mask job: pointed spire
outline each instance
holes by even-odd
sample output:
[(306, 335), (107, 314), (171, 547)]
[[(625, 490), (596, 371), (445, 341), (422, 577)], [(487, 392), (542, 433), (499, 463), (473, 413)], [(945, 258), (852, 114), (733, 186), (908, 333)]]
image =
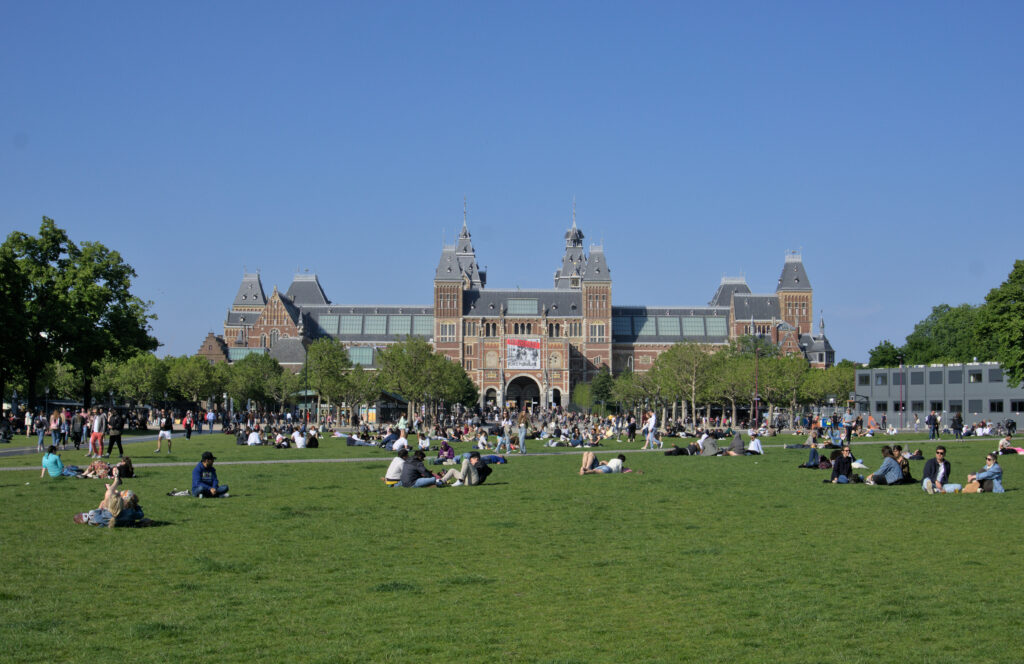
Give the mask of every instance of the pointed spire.
[(825, 323), (823, 314), (822, 310), (821, 315), (819, 322), (819, 336), (824, 336), (825, 332)]
[(464, 198), (463, 223), (463, 232), (468, 232), (467, 223), (467, 198), (465, 195)]
[(572, 229), (576, 229), (576, 202), (575, 195), (573, 195), (572, 200)]

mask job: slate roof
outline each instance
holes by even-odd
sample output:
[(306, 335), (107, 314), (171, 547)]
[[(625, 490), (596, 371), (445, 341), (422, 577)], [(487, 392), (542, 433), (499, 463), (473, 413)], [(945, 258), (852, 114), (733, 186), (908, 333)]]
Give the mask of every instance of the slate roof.
[(486, 272), (480, 270), (476, 261), (475, 252), (471, 240), (471, 235), (464, 219), (462, 228), (456, 245), (447, 245), (443, 247), (441, 256), (435, 274), (435, 281), (455, 281), (462, 282), (464, 277), (468, 278), (471, 287), (482, 288), (486, 283)]
[(316, 274), (296, 274), (286, 294), (287, 298), (300, 307), (329, 304), (329, 301), (324, 292), (319, 282)]
[(587, 258), (582, 247), (583, 233), (577, 227), (574, 218), (572, 226), (565, 234), (566, 248), (561, 268), (555, 272), (554, 285), (555, 289), (572, 289), (572, 278), (577, 277), (581, 278), (587, 264)]
[[(513, 317), (517, 315), (537, 317), (543, 315), (546, 309), (548, 317), (582, 317), (582, 293), (578, 290), (514, 290), (486, 289), (484, 290), (470, 290), (463, 293), (463, 316), (498, 317), (504, 309), (506, 317)], [(508, 314), (508, 301), (513, 299), (534, 299), (538, 301), (537, 314)]]
[(260, 315), (258, 312), (234, 311), (228, 311), (224, 326), (231, 327), (237, 327), (250, 326), (256, 323)]
[(779, 299), (777, 295), (771, 294), (742, 294), (737, 293), (733, 297), (735, 321), (746, 321), (751, 320), (762, 321), (780, 318)]
[(232, 306), (261, 306), (266, 304), (267, 298), (263, 290), (259, 273), (245, 273), (239, 289), (236, 295)]
[(611, 278), (610, 271), (607, 265), (603, 248), (598, 246), (592, 246), (582, 274), (583, 281), (596, 282), (610, 282)]
[(783, 268), (778, 283), (777, 291), (810, 291), (812, 288), (803, 265), (801, 255), (796, 252), (790, 252), (786, 256)]
[(269, 350), (269, 355), (282, 364), (304, 364), (306, 356), (306, 348), (300, 339), (291, 337), (278, 339)]
[(712, 299), (708, 304), (711, 306), (720, 306), (729, 307), (731, 303), (731, 299), (734, 293), (745, 294), (751, 293), (750, 289), (743, 277), (723, 277)]
[(801, 336), (800, 343), (801, 347), (805, 354), (809, 353), (830, 352), (835, 351), (825, 335), (815, 335), (805, 334)]

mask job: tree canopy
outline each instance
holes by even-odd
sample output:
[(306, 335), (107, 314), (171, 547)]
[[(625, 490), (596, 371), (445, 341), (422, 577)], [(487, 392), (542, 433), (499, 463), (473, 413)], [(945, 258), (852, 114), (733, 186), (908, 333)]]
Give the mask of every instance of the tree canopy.
[(1010, 384), (1016, 387), (1024, 383), (1024, 260), (1017, 260), (1007, 279), (997, 288), (992, 289), (986, 297), (985, 310), (978, 326), (981, 335), (991, 340), (995, 346), (994, 359), (999, 361)]

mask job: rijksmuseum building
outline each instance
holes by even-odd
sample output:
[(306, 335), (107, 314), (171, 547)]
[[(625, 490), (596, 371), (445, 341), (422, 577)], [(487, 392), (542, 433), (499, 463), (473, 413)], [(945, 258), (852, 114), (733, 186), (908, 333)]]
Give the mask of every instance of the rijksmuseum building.
[(583, 235), (574, 222), (565, 235), (565, 251), (551, 289), (528, 290), (487, 288), (487, 274), (479, 268), (469, 230), (464, 222), (456, 244), (443, 247), (433, 279), (433, 302), (422, 306), (338, 305), (328, 298), (315, 274), (297, 274), (285, 294), (276, 289), (267, 297), (259, 274), (245, 274), (224, 323), (223, 337), (210, 332), (198, 353), (213, 362), (235, 361), (252, 353), (267, 353), (293, 372), (301, 370), (309, 343), (325, 335), (345, 343), (352, 363), (373, 369), (378, 349), (409, 336), (422, 338), (454, 361), (460, 362), (480, 390), (481, 404), (567, 405), (573, 385), (589, 380), (601, 367), (608, 366), (614, 375), (626, 370), (647, 372), (659, 354), (679, 342), (696, 342), (713, 350), (742, 335), (753, 334), (774, 342), (784, 354), (801, 354), (815, 367), (824, 368), (834, 364), (834, 353), (822, 330), (812, 335), (813, 291), (799, 253), (787, 253), (775, 293), (753, 294), (743, 277), (723, 277), (708, 305), (662, 307), (613, 305), (613, 280), (603, 247), (593, 245), (585, 252)]

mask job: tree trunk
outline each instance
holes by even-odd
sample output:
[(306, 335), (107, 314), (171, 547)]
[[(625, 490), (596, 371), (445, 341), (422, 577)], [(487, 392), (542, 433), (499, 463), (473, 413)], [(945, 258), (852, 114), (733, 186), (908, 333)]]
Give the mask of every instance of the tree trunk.
[(730, 424), (735, 430), (736, 426), (737, 408), (736, 399), (730, 399), (731, 403), (731, 419)]
[(91, 376), (88, 371), (82, 371), (82, 388), (83, 406), (85, 409), (89, 409), (91, 405), (92, 393)]

